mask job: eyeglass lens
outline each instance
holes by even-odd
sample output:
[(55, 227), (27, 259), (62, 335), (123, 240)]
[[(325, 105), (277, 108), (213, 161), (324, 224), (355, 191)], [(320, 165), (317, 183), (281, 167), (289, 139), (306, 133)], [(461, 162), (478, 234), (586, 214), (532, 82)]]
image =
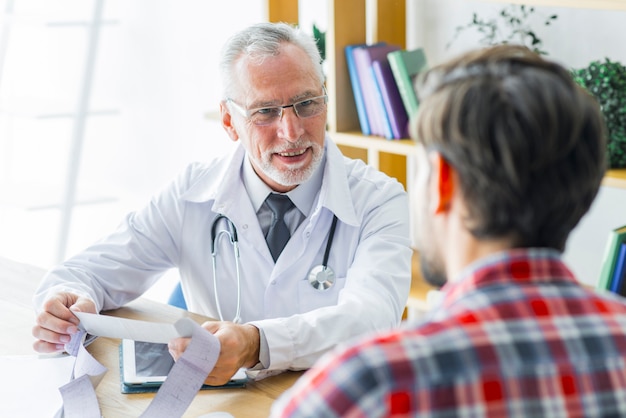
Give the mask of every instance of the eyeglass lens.
[(289, 105), (257, 109), (253, 110), (250, 116), (252, 122), (258, 125), (267, 125), (281, 119), (284, 111), (287, 108), (292, 107), (299, 118), (309, 118), (321, 114), (325, 108), (326, 102), (326, 95), (309, 99)]

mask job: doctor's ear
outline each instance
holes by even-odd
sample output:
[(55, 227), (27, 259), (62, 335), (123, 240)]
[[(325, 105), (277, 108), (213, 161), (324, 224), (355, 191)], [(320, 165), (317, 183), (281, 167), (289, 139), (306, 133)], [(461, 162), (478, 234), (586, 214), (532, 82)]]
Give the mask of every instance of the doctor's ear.
[(223, 127), (231, 139), (231, 140), (236, 141), (239, 139), (239, 136), (236, 128), (233, 122), (232, 114), (225, 101), (220, 101), (220, 110), (221, 122)]

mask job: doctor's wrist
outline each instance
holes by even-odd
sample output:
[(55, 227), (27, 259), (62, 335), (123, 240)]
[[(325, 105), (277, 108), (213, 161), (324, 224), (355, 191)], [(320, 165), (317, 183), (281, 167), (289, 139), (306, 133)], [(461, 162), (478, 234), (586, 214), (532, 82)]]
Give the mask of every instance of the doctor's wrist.
[(259, 363), (260, 347), (260, 334), (259, 330), (256, 326), (249, 324), (243, 324), (242, 328), (245, 334), (245, 339), (247, 346), (245, 351), (244, 362), (243, 366), (247, 368), (252, 368)]

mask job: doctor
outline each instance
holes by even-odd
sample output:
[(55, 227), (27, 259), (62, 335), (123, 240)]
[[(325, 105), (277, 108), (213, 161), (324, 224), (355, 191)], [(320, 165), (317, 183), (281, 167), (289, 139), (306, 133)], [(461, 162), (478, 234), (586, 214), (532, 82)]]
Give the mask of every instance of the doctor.
[[(216, 385), (225, 383), (242, 366), (266, 373), (288, 369), (306, 369), (339, 342), (358, 335), (392, 328), (399, 324), (410, 286), (411, 257), (407, 196), (399, 183), (359, 161), (346, 159), (325, 133), (327, 102), (320, 56), (313, 38), (286, 24), (262, 23), (234, 35), (223, 48), (221, 67), (224, 95), (220, 105), (222, 125), (230, 138), (240, 144), (231, 154), (206, 164), (193, 164), (140, 211), (129, 214), (115, 232), (47, 273), (33, 299), (37, 312), (34, 349), (42, 353), (62, 350), (79, 323), (72, 310), (95, 312), (117, 308), (144, 294), (167, 269), (178, 268), (188, 309), (220, 320), (202, 325), (218, 337), (222, 345), (221, 356), (206, 383)], [(190, 341), (181, 338), (170, 342), (170, 352), (177, 359)], [(277, 194), (283, 203), (267, 203), (266, 197)], [(283, 250), (274, 248), (276, 240), (286, 242)], [(275, 213), (282, 204), (287, 214)]]

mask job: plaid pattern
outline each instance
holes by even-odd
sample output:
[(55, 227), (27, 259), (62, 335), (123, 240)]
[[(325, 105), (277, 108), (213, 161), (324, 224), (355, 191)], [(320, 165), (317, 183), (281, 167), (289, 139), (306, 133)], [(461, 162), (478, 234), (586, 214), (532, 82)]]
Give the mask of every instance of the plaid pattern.
[(274, 405), (273, 416), (288, 417), (499, 417), (626, 417), (626, 300), (609, 293), (597, 293), (578, 284), (555, 251), (543, 249), (510, 251), (488, 258), (466, 270), (462, 280), (446, 285), (442, 302), (427, 321), (370, 338), (326, 356)]

